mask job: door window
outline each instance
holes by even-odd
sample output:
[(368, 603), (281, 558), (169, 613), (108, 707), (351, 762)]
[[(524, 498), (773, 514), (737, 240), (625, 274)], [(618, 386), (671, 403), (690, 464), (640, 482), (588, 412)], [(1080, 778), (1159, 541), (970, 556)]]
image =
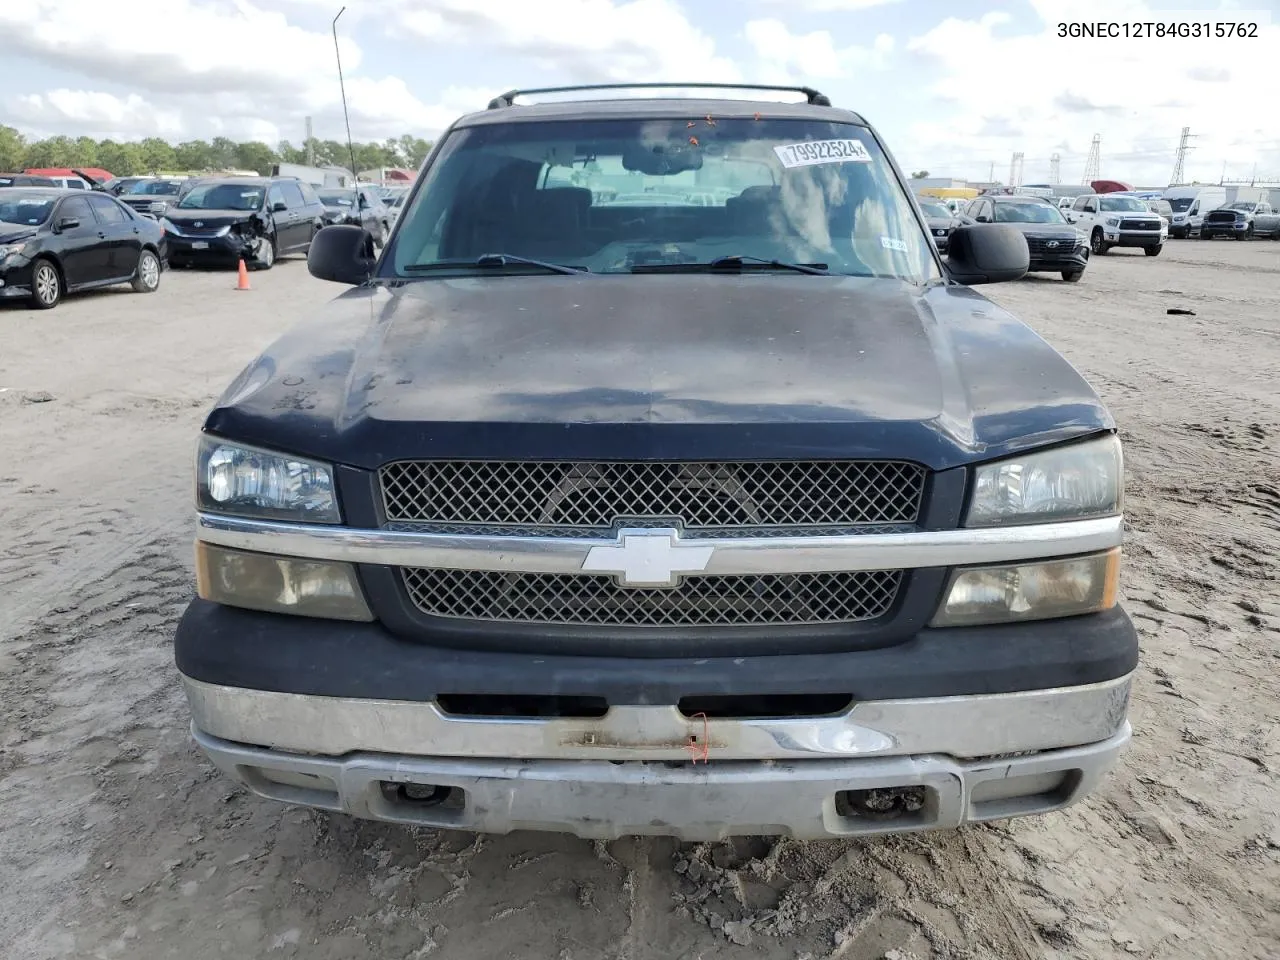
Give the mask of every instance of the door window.
[(105, 197), (89, 196), (88, 200), (99, 221), (108, 224), (125, 222), (128, 218), (118, 204)]
[(80, 220), (82, 227), (93, 223), (94, 217), (86, 197), (74, 197), (66, 200), (62, 203), (58, 213), (58, 219), (73, 218)]
[(320, 204), (318, 195), (310, 184), (300, 181), (298, 185), (305, 204), (310, 206)]
[(279, 185), (284, 199), (290, 209), (298, 209), (305, 206), (305, 200), (297, 182), (285, 182)]
[(277, 204), (283, 203), (287, 205), (287, 201), (283, 191), (283, 185), (278, 183), (271, 185), (268, 194), (268, 207), (274, 210)]

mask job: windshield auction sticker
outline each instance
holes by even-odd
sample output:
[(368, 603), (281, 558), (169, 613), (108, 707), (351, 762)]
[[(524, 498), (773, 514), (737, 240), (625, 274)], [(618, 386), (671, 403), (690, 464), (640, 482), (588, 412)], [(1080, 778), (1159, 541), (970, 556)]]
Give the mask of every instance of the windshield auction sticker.
[(791, 168), (822, 164), (854, 162), (865, 163), (872, 163), (872, 157), (860, 141), (855, 139), (841, 139), (837, 140), (810, 141), (785, 145), (778, 145), (773, 148), (785, 168)]

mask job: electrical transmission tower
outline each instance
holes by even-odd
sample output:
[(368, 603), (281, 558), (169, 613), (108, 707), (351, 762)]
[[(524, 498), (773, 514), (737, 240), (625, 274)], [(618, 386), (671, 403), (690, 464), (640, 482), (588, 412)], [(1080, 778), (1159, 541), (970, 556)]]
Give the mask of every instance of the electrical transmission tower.
[(1100, 134), (1095, 134), (1092, 139), (1090, 151), (1086, 163), (1081, 185), (1089, 185), (1092, 181), (1100, 179), (1100, 146), (1101, 138)]
[(1049, 180), (1050, 184), (1056, 185), (1060, 183), (1060, 154), (1056, 152), (1051, 155), (1050, 162), (1050, 171)]
[(1014, 152), (1012, 155), (1010, 168), (1009, 181), (1008, 185), (1012, 188), (1016, 188), (1022, 185), (1024, 152)]
[(1171, 187), (1184, 183), (1186, 153), (1195, 147), (1190, 147), (1188, 141), (1194, 136), (1189, 133), (1189, 127), (1183, 127), (1181, 133), (1180, 141), (1176, 156), (1175, 164), (1170, 182)]

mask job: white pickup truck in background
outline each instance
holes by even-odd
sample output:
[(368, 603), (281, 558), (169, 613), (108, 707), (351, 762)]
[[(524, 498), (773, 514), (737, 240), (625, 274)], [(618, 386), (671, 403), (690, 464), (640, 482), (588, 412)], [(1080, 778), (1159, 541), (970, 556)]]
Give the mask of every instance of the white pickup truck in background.
[(1146, 256), (1158, 256), (1168, 235), (1168, 229), (1163, 218), (1149, 209), (1145, 201), (1134, 196), (1101, 194), (1079, 196), (1066, 216), (1089, 240), (1091, 253), (1104, 256), (1113, 246), (1142, 247)]

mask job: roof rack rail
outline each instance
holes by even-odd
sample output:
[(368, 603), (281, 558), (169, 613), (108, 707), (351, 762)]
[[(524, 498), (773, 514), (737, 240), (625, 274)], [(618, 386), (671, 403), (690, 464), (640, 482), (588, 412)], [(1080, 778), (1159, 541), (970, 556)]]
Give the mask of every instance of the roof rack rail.
[(814, 89), (804, 86), (715, 83), (617, 83), (606, 84), (537, 88), (511, 90), (496, 97), (489, 102), (487, 109), (499, 109), (514, 106), (514, 99), (519, 96), (554, 93), (590, 91), (652, 89), (691, 89), (753, 90), (803, 93), (810, 105), (831, 106), (831, 101), (827, 96)]

